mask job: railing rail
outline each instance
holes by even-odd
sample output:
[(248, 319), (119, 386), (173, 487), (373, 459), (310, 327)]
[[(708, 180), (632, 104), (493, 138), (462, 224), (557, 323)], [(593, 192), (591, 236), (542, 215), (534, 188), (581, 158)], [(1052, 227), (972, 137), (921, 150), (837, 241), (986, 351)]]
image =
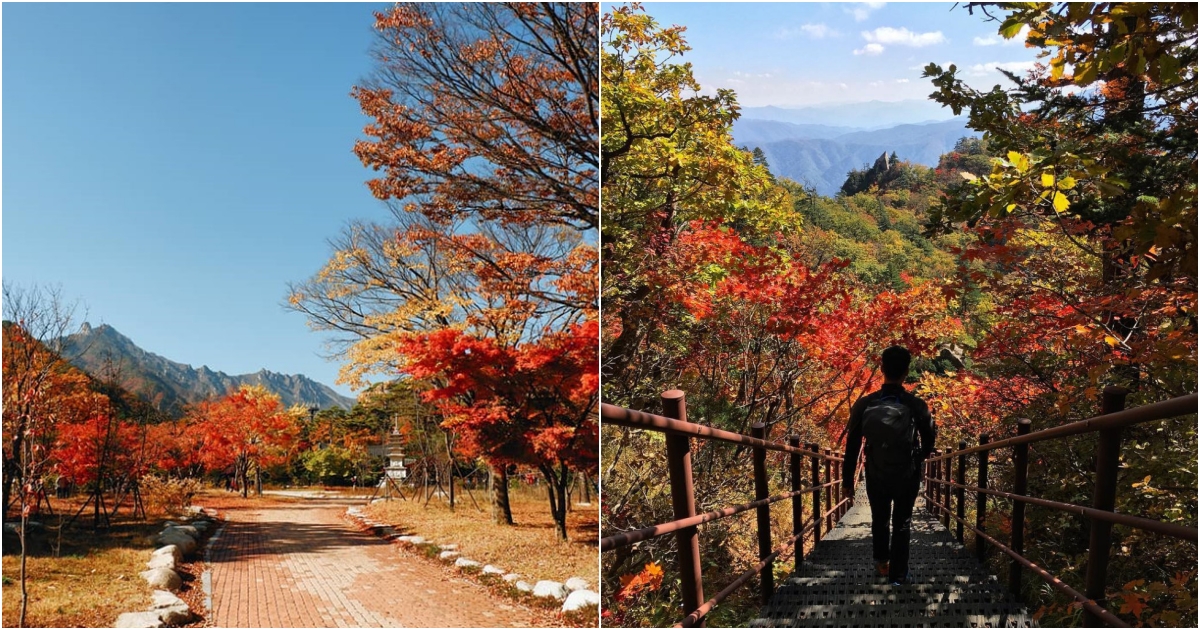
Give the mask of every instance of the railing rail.
[[(675, 520), (609, 536), (601, 539), (601, 552), (609, 552), (645, 540), (672, 533), (676, 534), (682, 600), (687, 615), (676, 625), (686, 627), (704, 625), (706, 615), (731, 594), (759, 574), (761, 599), (765, 604), (774, 593), (773, 564), (794, 549), (797, 569), (803, 561), (803, 539), (811, 533), (815, 544), (820, 538), (823, 521), (827, 532), (851, 506), (854, 497), (844, 496), (840, 478), (843, 460), (828, 449), (820, 450), (815, 443), (801, 448), (798, 436), (788, 436), (789, 444), (765, 440), (765, 426), (756, 423), (750, 436), (687, 422), (685, 398), (683, 391), (672, 390), (662, 393), (664, 415), (657, 415), (601, 403), (601, 418), (604, 423), (666, 433), (667, 458)], [(691, 460), (691, 438), (751, 446), (754, 475), (755, 501), (696, 515)], [(746, 512), (755, 510), (760, 563), (741, 574), (711, 599), (704, 600), (697, 526)], [(769, 505), (787, 499), (792, 499), (793, 535), (782, 546), (772, 549)], [(766, 451), (788, 453), (791, 490), (769, 497)], [(812, 493), (811, 517), (804, 519), (802, 497)], [(811, 465), (809, 482), (806, 486), (801, 458), (809, 458)], [(827, 509), (821, 510), (823, 490)], [(855, 473), (856, 480), (862, 468), (861, 462)], [(824, 481), (819, 473), (824, 462)]]
[[(990, 544), (1010, 556), (1009, 590), (1019, 596), (1022, 569), (1029, 569), (1056, 590), (1079, 603), (1083, 608), (1085, 625), (1127, 626), (1104, 607), (1112, 524), (1119, 524), (1194, 542), (1200, 535), (1197, 528), (1114, 512), (1121, 432), (1126, 427), (1142, 423), (1165, 420), (1197, 413), (1197, 395), (1193, 394), (1131, 409), (1124, 408), (1127, 389), (1109, 386), (1102, 393), (1102, 415), (1093, 418), (1031, 433), (1028, 419), (1018, 420), (1016, 437), (994, 441), (986, 434), (980, 436), (978, 446), (968, 447), (961, 441), (957, 450), (944, 453), (939, 451), (927, 461), (925, 472), (925, 498), (927, 507), (946, 524), (952, 519), (957, 523), (957, 539), (962, 543), (964, 526), (975, 532), (977, 557), (982, 561), (986, 553), (985, 544)], [(1096, 456), (1096, 478), (1092, 508), (1027, 496), (1028, 444), (1093, 432), (1099, 434)], [(1091, 530), (1085, 589), (1081, 593), (1024, 557), (1024, 508), (1026, 504), (1082, 515), (1089, 519)], [(985, 531), (986, 495), (1013, 500), (1011, 538), (1008, 546), (1001, 543)], [(1005, 448), (1013, 448), (1013, 493), (989, 488), (988, 467), (991, 451)], [(977, 486), (965, 483), (966, 455), (978, 454)], [(965, 521), (965, 491), (976, 492), (976, 520), (974, 526)], [(958, 477), (952, 481), (951, 466), (958, 461)], [(956, 514), (951, 505), (955, 497), (958, 502)]]

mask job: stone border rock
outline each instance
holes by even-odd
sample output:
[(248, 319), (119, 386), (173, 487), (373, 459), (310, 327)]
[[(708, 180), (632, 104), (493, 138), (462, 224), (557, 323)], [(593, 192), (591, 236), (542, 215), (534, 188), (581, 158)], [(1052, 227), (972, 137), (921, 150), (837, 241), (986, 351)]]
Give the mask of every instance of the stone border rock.
[(182, 625), (192, 621), (193, 615), (188, 604), (172, 592), (181, 589), (183, 582), (177, 570), (184, 558), (198, 551), (200, 539), (214, 524), (216, 512), (191, 505), (188, 510), (189, 515), (176, 521), (166, 520), (164, 529), (155, 537), (155, 543), (162, 545), (151, 552), (146, 571), (141, 572), (140, 576), (154, 589), (150, 609), (145, 611), (129, 612), (119, 615), (113, 627), (120, 628), (156, 628)]
[(531, 598), (545, 604), (562, 602), (561, 612), (565, 614), (579, 614), (591, 607), (599, 608), (600, 598), (598, 593), (589, 589), (589, 583), (582, 578), (572, 577), (562, 583), (546, 580), (539, 580), (532, 584), (522, 579), (521, 575), (509, 572), (490, 564), (485, 564), (462, 556), (456, 543), (439, 544), (417, 535), (401, 535), (390, 525), (373, 520), (363, 513), (363, 508), (352, 506), (346, 509), (346, 516), (364, 530), (400, 546), (424, 552), (426, 556), (451, 564), (460, 572), (473, 575), (488, 584), (503, 584), (507, 593), (515, 599)]

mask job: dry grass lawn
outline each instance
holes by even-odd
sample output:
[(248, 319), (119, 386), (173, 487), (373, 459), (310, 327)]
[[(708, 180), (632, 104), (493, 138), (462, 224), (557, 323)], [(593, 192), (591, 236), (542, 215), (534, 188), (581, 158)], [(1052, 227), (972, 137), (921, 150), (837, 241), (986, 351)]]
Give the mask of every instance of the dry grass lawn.
[(434, 497), (426, 505), (413, 497), (372, 504), (367, 511), (376, 520), (388, 523), (407, 533), (424, 537), (438, 543), (456, 543), (463, 557), (493, 565), (535, 580), (552, 580), (561, 582), (571, 577), (582, 577), (596, 590), (598, 583), (598, 506), (594, 501), (591, 506), (573, 505), (568, 515), (569, 542), (558, 542), (544, 490), (515, 488), (509, 493), (515, 526), (496, 525), (491, 520), (490, 506), (485, 491), (473, 490), (478, 510), (464, 491), (456, 499), (456, 509), (452, 512), (444, 501)]
[[(117, 520), (107, 533), (95, 534), (84, 528), (71, 528), (64, 533), (59, 557), (54, 557), (45, 531), (36, 537), (30, 534), (30, 553), (27, 562), (29, 605), (25, 625), (32, 627), (111, 627), (117, 616), (125, 611), (145, 609), (150, 601), (150, 588), (139, 576), (153, 547), (153, 537), (161, 527), (157, 522), (132, 522)], [(5, 545), (3, 560), (3, 626), (14, 627), (18, 624), (20, 605), (19, 573), (20, 569), (19, 545)], [(48, 524), (53, 525), (56, 519), (50, 518)]]

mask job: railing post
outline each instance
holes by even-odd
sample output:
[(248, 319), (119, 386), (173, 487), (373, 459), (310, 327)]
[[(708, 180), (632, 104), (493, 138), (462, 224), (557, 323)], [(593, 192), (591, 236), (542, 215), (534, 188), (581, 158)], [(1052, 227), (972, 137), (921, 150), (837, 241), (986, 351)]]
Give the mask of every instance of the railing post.
[[(825, 488), (825, 495), (826, 509), (829, 513), (826, 517), (826, 530), (831, 531), (834, 524), (833, 508), (834, 504), (833, 499), (833, 486), (830, 485)], [(832, 474), (832, 465), (829, 459), (824, 459), (825, 471), (825, 482), (829, 483), (833, 481)], [(828, 456), (829, 449), (822, 449), (823, 454)]]
[(960, 440), (958, 447), (959, 450), (957, 475), (956, 482), (961, 486), (956, 488), (957, 512), (956, 535), (960, 545), (964, 540), (965, 504), (965, 489), (961, 487), (965, 482), (966, 455), (960, 453), (968, 447), (965, 440)]
[[(831, 471), (830, 481), (835, 482), (832, 489), (833, 495), (833, 501), (830, 507), (835, 510), (831, 518), (835, 524), (840, 520), (840, 510), (839, 506), (841, 501), (841, 488), (839, 483), (835, 483), (840, 479), (840, 467), (836, 462), (830, 461)], [(836, 453), (832, 448), (826, 450), (826, 454), (832, 456)]]
[(927, 458), (924, 462), (924, 487), (925, 507), (927, 512), (932, 513), (932, 481), (931, 476), (932, 466), (930, 461)]
[[(798, 574), (802, 568), (804, 551), (803, 546), (803, 538), (799, 536), (804, 527), (803, 514), (803, 497), (799, 492), (801, 488), (802, 467), (801, 456), (795, 453), (790, 453), (789, 458), (791, 485), (791, 490), (796, 493), (792, 498), (792, 509), (793, 535), (796, 539), (795, 546), (795, 570)], [(788, 438), (788, 444), (796, 449), (800, 446), (799, 436), (793, 435)]]
[[(672, 502), (675, 519), (689, 518), (696, 515), (692, 473), (692, 467), (689, 436), (665, 434)], [(693, 526), (676, 531), (681, 589), (685, 615), (695, 611), (704, 601), (697, 526)], [(686, 422), (685, 393), (679, 390), (669, 390), (661, 395), (665, 417)]]
[[(1115, 502), (1122, 428), (1099, 430), (1096, 454), (1096, 479), (1093, 503), (1094, 509), (1112, 512), (1115, 507)], [(1112, 523), (1093, 519), (1090, 524), (1090, 537), (1085, 584), (1085, 595), (1101, 606), (1105, 606), (1106, 577), (1111, 545), (1111, 533)], [(1110, 386), (1103, 389), (1101, 414), (1108, 414), (1123, 410), (1129, 390), (1122, 387)], [(1095, 627), (1100, 625), (1100, 619), (1089, 611), (1084, 610), (1084, 624)]]
[[(763, 505), (756, 508), (757, 524), (757, 532), (760, 562), (772, 554), (771, 537), (770, 505)], [(753, 463), (755, 494), (756, 500), (768, 499), (769, 495), (768, 479), (766, 469), (766, 449), (761, 447), (753, 447)], [(774, 592), (773, 571), (773, 562), (768, 562), (760, 571), (761, 601), (763, 605), (769, 604)], [(755, 423), (751, 428), (751, 436), (761, 440), (765, 440), (765, 425), (761, 423)]]
[[(977, 486), (986, 489), (988, 485), (988, 469), (990, 450), (979, 451), (978, 458), (978, 477)], [(979, 531), (985, 531), (987, 495), (982, 492), (977, 492), (976, 501), (976, 526)], [(977, 558), (981, 563), (985, 560), (986, 550), (986, 541), (977, 534), (976, 539), (976, 552)], [(990, 441), (990, 435), (984, 432), (979, 439), (980, 445), (987, 445)]]
[[(1014, 476), (1013, 487), (1013, 493), (1017, 495), (1026, 495), (1027, 489), (1028, 443), (1022, 443), (1013, 447)], [(1023, 554), (1025, 502), (1019, 501), (1014, 501), (1012, 511), (1011, 536), (1010, 547), (1018, 556)], [(1021, 599), (1021, 564), (1015, 559), (1011, 559), (1009, 574), (1009, 590), (1016, 598)], [(1031, 428), (1031, 421), (1027, 419), (1018, 419), (1017, 435), (1025, 435), (1029, 433)]]
[[(931, 479), (933, 487), (931, 492), (933, 496), (933, 515), (936, 517), (940, 515), (941, 491), (940, 477), (941, 469), (941, 461), (930, 462), (931, 468)], [(936, 449), (933, 453), (934, 457), (940, 457), (942, 453), (940, 449)]]
[[(814, 529), (814, 545), (821, 540), (821, 493), (819, 487), (821, 485), (820, 478), (820, 459), (814, 456), (811, 459), (811, 485), (813, 488), (812, 494)], [(818, 454), (820, 451), (816, 443), (808, 443), (808, 449), (813, 452)]]
[(942, 514), (942, 524), (948, 531), (950, 528), (950, 510), (952, 503), (951, 487), (947, 484), (952, 480), (952, 465), (953, 457), (949, 457), (949, 451), (947, 451), (947, 457), (942, 461), (943, 475), (943, 494), (945, 509)]

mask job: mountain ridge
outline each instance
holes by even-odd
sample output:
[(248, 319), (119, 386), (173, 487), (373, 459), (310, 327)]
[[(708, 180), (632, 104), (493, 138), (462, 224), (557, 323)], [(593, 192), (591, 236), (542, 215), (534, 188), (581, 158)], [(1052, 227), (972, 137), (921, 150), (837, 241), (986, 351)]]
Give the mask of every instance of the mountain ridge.
[(813, 187), (820, 195), (835, 196), (851, 170), (871, 165), (883, 153), (896, 153), (899, 158), (930, 167), (936, 166), (941, 155), (951, 151), (958, 140), (965, 136), (978, 137), (979, 133), (967, 127), (965, 116), (932, 123), (904, 123), (881, 129), (854, 128), (843, 133), (832, 133), (843, 128), (825, 125), (753, 118), (735, 121), (732, 132), (735, 143), (749, 149), (758, 148), (762, 150), (773, 173)]
[(124, 387), (164, 412), (174, 415), (181, 415), (187, 406), (211, 397), (223, 395), (244, 385), (260, 385), (279, 396), (284, 407), (299, 404), (324, 408), (335, 406), (350, 408), (355, 403), (352, 399), (342, 396), (332, 389), (301, 374), (280, 374), (264, 368), (254, 373), (231, 375), (204, 365), (194, 369), (190, 364), (180, 363), (141, 348), (128, 337), (106, 324), (94, 327), (85, 322), (78, 332), (63, 339), (64, 358), (77, 367), (96, 377), (106, 371), (114, 371)]

